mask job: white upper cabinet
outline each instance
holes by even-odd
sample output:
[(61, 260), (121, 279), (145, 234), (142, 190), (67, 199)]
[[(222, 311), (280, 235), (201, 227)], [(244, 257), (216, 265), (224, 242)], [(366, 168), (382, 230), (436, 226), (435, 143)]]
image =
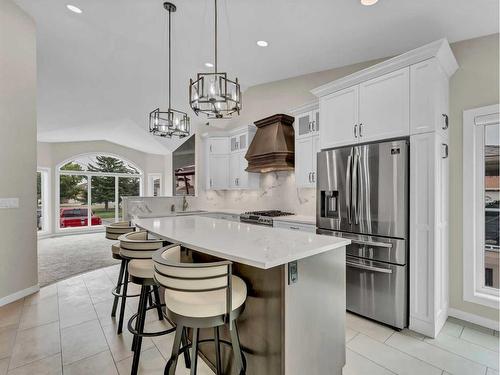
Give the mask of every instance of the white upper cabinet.
[(394, 138), (409, 135), (409, 68), (404, 68), (364, 82), (359, 85), (359, 120), (357, 138), (359, 142), (366, 142), (376, 140)]
[(354, 143), (357, 141), (358, 107), (358, 86), (354, 86), (330, 94), (320, 98), (320, 116), (321, 121), (320, 142), (321, 149), (325, 149)]
[(230, 137), (230, 151), (233, 152), (237, 152), (241, 150), (245, 150), (248, 146), (248, 133), (245, 133), (236, 135)]
[(312, 136), (318, 135), (319, 131), (320, 123), (319, 112), (318, 108), (313, 110), (301, 113), (295, 116), (294, 126), (295, 132), (295, 136), (297, 139), (306, 138)]
[(213, 138), (208, 138), (207, 145), (208, 143), (208, 149), (209, 155), (221, 155), (228, 154), (229, 152), (229, 147), (228, 138), (226, 137), (211, 137)]
[(449, 125), (448, 120), (449, 96), (449, 79), (440, 66), (436, 58), (431, 58), (410, 67), (410, 96), (411, 100), (410, 113), (410, 120), (411, 134), (418, 134), (436, 131), (448, 137), (448, 129)]
[(209, 166), (208, 185), (208, 189), (218, 190), (227, 189), (228, 187), (228, 167), (229, 157), (226, 153), (226, 155), (209, 155)]

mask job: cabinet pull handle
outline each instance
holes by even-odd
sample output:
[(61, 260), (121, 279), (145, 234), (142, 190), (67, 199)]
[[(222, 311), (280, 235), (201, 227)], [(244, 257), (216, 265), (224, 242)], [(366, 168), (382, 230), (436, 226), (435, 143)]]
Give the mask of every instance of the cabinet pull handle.
[(310, 183), (311, 181), (311, 172), (309, 172), (308, 177)]
[(297, 230), (301, 230), (299, 229), (301, 228), (293, 226), (289, 226), (289, 229)]
[(362, 134), (362, 128), (363, 124), (361, 122), (359, 125), (359, 137), (360, 137), (364, 136)]
[(315, 172), (312, 172), (312, 182), (315, 182)]
[(449, 125), (449, 118), (447, 114), (442, 114), (442, 115), (444, 118), (444, 126), (441, 128), (444, 130), (448, 129)]
[(211, 153), (212, 151), (212, 144), (211, 143), (209, 148)]
[(315, 121), (312, 121), (312, 130), (315, 131), (316, 131)]
[(210, 177), (210, 187), (212, 187), (212, 179)]
[(355, 124), (354, 127), (354, 137), (357, 138), (357, 126), (359, 125)]
[(444, 159), (448, 158), (449, 154), (449, 149), (448, 144), (443, 143), (442, 145), (445, 147), (445, 155), (441, 157)]

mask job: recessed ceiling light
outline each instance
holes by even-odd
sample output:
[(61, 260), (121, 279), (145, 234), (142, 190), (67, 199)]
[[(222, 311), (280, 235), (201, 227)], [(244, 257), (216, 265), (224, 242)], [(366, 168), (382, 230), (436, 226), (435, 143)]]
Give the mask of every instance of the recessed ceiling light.
[(263, 40), (260, 40), (256, 42), (258, 46), (262, 47), (266, 47), (270, 44), (268, 42)]
[(377, 0), (360, 0), (362, 5), (369, 6), (376, 4), (379, 1)]
[(215, 66), (211, 63), (209, 62), (206, 62), (205, 65), (206, 67), (211, 68)]
[(67, 9), (68, 9), (73, 12), (79, 14), (81, 14), (83, 11), (79, 8), (73, 5), (68, 4), (67, 6), (66, 4)]

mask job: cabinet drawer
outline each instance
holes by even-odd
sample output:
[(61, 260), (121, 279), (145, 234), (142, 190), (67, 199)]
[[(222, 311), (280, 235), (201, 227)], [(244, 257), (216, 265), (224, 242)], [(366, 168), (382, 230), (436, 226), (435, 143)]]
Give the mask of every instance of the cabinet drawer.
[(314, 233), (316, 232), (316, 228), (315, 225), (313, 225), (297, 223), (282, 221), (275, 221), (277, 220), (273, 221), (273, 227), (285, 229), (296, 230)]

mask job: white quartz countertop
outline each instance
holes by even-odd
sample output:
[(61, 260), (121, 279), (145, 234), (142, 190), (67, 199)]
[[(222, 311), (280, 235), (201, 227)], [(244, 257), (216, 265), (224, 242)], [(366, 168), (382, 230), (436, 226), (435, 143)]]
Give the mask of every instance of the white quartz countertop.
[(177, 242), (188, 248), (221, 258), (263, 269), (267, 269), (345, 246), (351, 244), (349, 240), (339, 237), (319, 235), (312, 233), (255, 225), (194, 215), (182, 216), (134, 219), (134, 223), (144, 229), (171, 242)]
[(289, 215), (287, 216), (281, 216), (273, 218), (274, 221), (280, 221), (296, 223), (311, 225), (316, 225), (316, 217), (314, 216), (298, 215)]

